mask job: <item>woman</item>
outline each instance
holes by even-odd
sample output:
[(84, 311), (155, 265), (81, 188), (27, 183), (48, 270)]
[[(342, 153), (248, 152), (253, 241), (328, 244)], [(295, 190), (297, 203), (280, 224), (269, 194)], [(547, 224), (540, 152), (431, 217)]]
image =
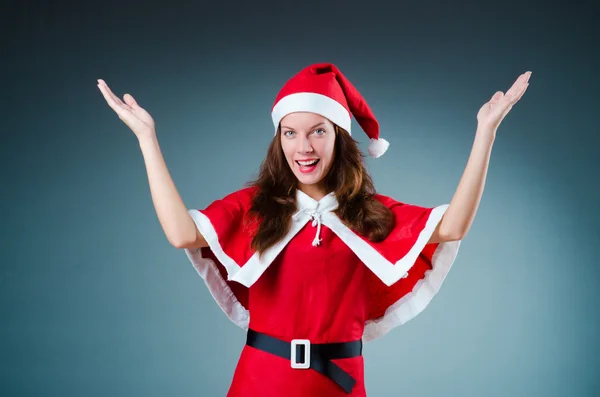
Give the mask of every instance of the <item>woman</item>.
[(451, 204), (428, 208), (402, 203), (376, 192), (362, 162), (362, 156), (351, 135), (350, 120), (353, 115), (370, 139), (369, 152), (374, 158), (382, 155), (390, 145), (379, 137), (379, 126), (368, 105), (353, 86), (332, 63), (307, 66), (287, 82), (277, 96), (271, 112), (275, 133), (257, 180), (200, 210), (187, 210), (176, 190), (160, 152), (152, 118), (128, 93), (122, 103), (100, 79), (98, 86), (109, 104), (137, 136), (143, 153), (156, 212), (168, 239), (175, 247), (183, 249), (220, 307), (234, 323), (247, 331), (247, 342), (243, 349), (227, 396), (365, 396), (362, 344), (386, 334), (393, 328), (410, 320), (424, 309), (439, 290), (457, 255), (460, 243), (471, 225), (482, 194), (491, 148), (500, 122), (527, 89), (530, 72), (521, 75), (507, 93), (498, 92), (479, 110), (477, 131), (471, 156)]

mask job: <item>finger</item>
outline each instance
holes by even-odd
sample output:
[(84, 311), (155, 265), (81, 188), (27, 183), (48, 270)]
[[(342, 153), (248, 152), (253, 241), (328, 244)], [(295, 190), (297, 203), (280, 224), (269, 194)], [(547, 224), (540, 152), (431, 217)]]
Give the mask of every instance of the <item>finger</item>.
[(139, 106), (133, 97), (133, 96), (127, 93), (124, 96), (124, 100), (127, 105), (134, 109), (139, 109)]
[(513, 107), (512, 106), (519, 101), (529, 86), (529, 83), (525, 83), (521, 88), (521, 90), (517, 92), (515, 92), (509, 101), (509, 106)]
[(115, 100), (114, 95), (110, 95), (108, 91), (106, 86), (98, 83), (98, 86), (106, 100), (109, 106), (118, 114), (120, 118), (128, 117), (131, 112), (128, 106), (121, 103), (117, 98), (118, 102)]
[(525, 81), (513, 95), (511, 99), (511, 103), (516, 103), (522, 96), (526, 90), (529, 85), (528, 81), (529, 79), (529, 75), (527, 75)]
[(526, 73), (525, 73), (521, 75), (520, 75), (514, 83), (507, 92), (506, 95), (508, 97), (512, 97), (515, 93), (519, 91), (519, 90), (525, 82), (528, 77)]
[(103, 93), (107, 102), (112, 109), (116, 112), (120, 120), (124, 122), (128, 127), (134, 131), (139, 127), (140, 120), (134, 115), (127, 105), (121, 105), (114, 100), (112, 96), (107, 93), (106, 87), (99, 83), (98, 86)]
[(513, 87), (512, 86), (511, 98), (516, 98), (520, 96), (521, 95), (521, 91), (526, 88), (526, 84), (527, 85), (532, 73), (531, 71), (527, 71), (520, 76), (517, 82), (516, 81)]
[(515, 100), (515, 102), (519, 101), (524, 94), (527, 89), (529, 85), (529, 83), (526, 83), (524, 87), (521, 92), (520, 92)]
[(113, 93), (105, 82), (102, 83), (102, 84), (105, 90), (115, 103), (121, 106), (125, 106), (125, 108), (127, 108), (129, 107), (124, 105), (126, 104), (122, 102), (120, 98)]
[(112, 101), (113, 106), (116, 106), (128, 111), (132, 110), (130, 106), (126, 104), (117, 96), (113, 93), (105, 82), (103, 82), (102, 86), (104, 91)]
[(98, 85), (98, 86), (107, 102), (112, 109), (118, 112), (122, 108), (120, 105), (118, 98), (115, 98), (114, 94), (111, 94), (107, 87), (105, 85), (99, 84)]
[(492, 97), (490, 100), (490, 103), (497, 103), (503, 96), (504, 95), (502, 91), (497, 91)]
[(113, 96), (111, 95), (110, 95), (109, 91), (106, 86), (100, 83), (99, 82), (98, 86), (103, 96), (107, 102), (111, 107), (116, 106), (116, 102)]
[[(99, 79), (99, 88), (102, 84), (103, 89), (104, 88), (103, 92), (105, 92), (108, 96), (110, 98), (112, 99), (112, 106), (115, 111), (116, 111), (116, 107), (118, 107), (130, 112), (132, 110), (130, 106), (126, 104), (117, 96), (112, 92), (104, 80)], [(107, 99), (108, 102), (108, 97)]]

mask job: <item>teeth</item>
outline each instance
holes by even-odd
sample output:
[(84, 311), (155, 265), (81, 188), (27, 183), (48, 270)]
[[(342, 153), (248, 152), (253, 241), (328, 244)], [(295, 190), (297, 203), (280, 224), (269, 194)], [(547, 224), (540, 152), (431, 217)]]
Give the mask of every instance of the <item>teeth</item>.
[(305, 166), (307, 166), (315, 164), (318, 160), (313, 160), (311, 161), (297, 161), (300, 165)]

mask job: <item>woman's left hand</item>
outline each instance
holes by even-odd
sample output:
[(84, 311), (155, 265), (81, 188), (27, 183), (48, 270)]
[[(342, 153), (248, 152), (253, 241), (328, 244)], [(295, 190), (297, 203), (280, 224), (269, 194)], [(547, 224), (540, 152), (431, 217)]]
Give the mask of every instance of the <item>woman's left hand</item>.
[(529, 84), (528, 82), (531, 75), (529, 71), (519, 76), (510, 89), (505, 94), (501, 91), (497, 91), (492, 97), (489, 102), (485, 103), (480, 109), (477, 115), (478, 126), (486, 130), (495, 132), (506, 115), (511, 110), (513, 105), (520, 99), (525, 92)]

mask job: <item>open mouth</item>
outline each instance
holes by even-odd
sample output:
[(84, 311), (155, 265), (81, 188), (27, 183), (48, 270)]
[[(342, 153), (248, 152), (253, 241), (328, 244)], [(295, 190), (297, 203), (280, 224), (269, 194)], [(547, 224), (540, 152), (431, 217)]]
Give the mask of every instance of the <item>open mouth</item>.
[(321, 160), (317, 159), (314, 159), (316, 160), (304, 161), (300, 161), (296, 160), (296, 162), (299, 166), (304, 167), (310, 167), (315, 165)]
[(302, 161), (296, 160), (296, 162), (299, 166), (299, 171), (303, 173), (310, 173), (316, 169), (316, 166), (320, 160), (318, 159), (313, 159), (315, 160)]

